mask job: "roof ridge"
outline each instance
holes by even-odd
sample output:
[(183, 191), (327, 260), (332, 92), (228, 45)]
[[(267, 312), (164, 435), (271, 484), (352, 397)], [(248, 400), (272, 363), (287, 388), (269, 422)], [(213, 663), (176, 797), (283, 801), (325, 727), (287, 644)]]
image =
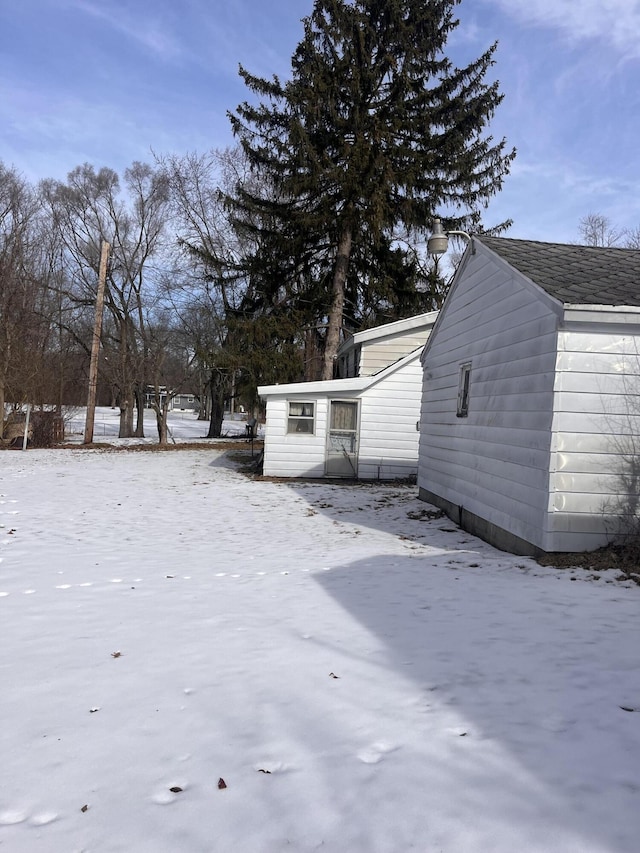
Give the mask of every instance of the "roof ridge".
[(640, 249), (628, 247), (612, 246), (592, 246), (587, 244), (575, 243), (566, 243), (546, 241), (522, 238), (495, 236), (482, 233), (471, 235), (482, 242), (491, 241), (534, 244), (542, 246), (556, 247), (566, 249), (568, 248), (581, 249), (592, 251), (605, 251), (626, 252), (640, 254)]

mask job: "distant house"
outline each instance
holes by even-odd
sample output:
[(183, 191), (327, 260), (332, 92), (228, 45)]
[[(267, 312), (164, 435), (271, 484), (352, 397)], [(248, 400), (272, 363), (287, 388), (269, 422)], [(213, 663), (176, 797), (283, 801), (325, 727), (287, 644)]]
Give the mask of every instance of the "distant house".
[(193, 393), (178, 393), (173, 396), (170, 403), (171, 410), (192, 411), (197, 411), (199, 408), (199, 402)]
[(454, 521), (500, 547), (521, 554), (596, 549), (638, 522), (640, 466), (640, 251), (555, 244), (480, 236), (469, 245), (422, 356), (423, 382), (418, 482), (420, 497), (444, 509)]
[(169, 410), (195, 411), (199, 410), (199, 403), (196, 397), (191, 393), (179, 393), (168, 391), (166, 386), (159, 386), (157, 389), (153, 386), (146, 386), (145, 391), (145, 408), (151, 408), (157, 398), (161, 406), (165, 404), (168, 395), (169, 397)]
[(335, 477), (369, 479), (393, 479), (415, 477), (417, 470), (418, 442), (417, 421), (419, 416), (422, 373), (419, 359), (422, 348), (433, 326), (437, 312), (431, 312), (354, 334), (341, 346), (337, 360), (340, 379), (258, 387), (258, 393), (266, 402), (264, 475), (285, 477)]

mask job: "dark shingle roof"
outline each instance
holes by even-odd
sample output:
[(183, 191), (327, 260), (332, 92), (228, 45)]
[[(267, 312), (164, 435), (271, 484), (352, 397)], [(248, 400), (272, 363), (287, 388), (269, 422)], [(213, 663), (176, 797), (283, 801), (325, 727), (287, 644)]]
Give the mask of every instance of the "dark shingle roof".
[(566, 304), (593, 304), (640, 307), (640, 250), (560, 244), (479, 235), (475, 238), (541, 287), (549, 294)]

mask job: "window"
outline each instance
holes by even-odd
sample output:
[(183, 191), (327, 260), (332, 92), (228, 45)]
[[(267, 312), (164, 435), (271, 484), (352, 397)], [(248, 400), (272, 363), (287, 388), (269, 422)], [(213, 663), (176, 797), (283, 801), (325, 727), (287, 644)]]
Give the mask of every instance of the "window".
[(357, 427), (358, 403), (347, 401), (331, 401), (330, 416), (330, 427), (328, 439), (329, 453), (337, 453), (342, 456), (356, 453), (357, 445)]
[(469, 397), (470, 385), (471, 363), (467, 363), (460, 366), (457, 410), (457, 417), (467, 417), (469, 410)]
[(305, 433), (309, 434), (314, 432), (314, 403), (310, 402), (288, 402), (288, 412), (287, 433)]
[(330, 431), (355, 433), (357, 425), (358, 404), (354, 402), (331, 401)]
[(361, 347), (359, 346), (354, 350), (353, 359), (353, 371), (352, 376), (357, 378), (360, 374)]

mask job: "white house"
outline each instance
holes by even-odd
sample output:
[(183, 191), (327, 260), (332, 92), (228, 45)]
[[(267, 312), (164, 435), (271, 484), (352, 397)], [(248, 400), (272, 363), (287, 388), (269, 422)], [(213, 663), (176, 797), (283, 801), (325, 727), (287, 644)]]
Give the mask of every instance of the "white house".
[(340, 347), (337, 358), (337, 377), (342, 378), (372, 375), (387, 367), (417, 349), (423, 347), (434, 324), (438, 312), (429, 312), (361, 331), (347, 338)]
[(507, 550), (525, 554), (596, 549), (638, 522), (640, 463), (640, 251), (555, 244), (479, 236), (469, 245), (422, 356), (423, 384), (418, 482), (420, 497), (440, 507), (466, 529)]
[(266, 420), (263, 470), (265, 475), (285, 477), (339, 477), (365, 479), (395, 479), (415, 476), (417, 471), (418, 439), (417, 423), (419, 418), (422, 375), (420, 353), (436, 319), (437, 312), (431, 312), (357, 333), (343, 344), (338, 353), (338, 372), (344, 377), (328, 381), (305, 382), (283, 385), (259, 386), (258, 393), (266, 402)]

